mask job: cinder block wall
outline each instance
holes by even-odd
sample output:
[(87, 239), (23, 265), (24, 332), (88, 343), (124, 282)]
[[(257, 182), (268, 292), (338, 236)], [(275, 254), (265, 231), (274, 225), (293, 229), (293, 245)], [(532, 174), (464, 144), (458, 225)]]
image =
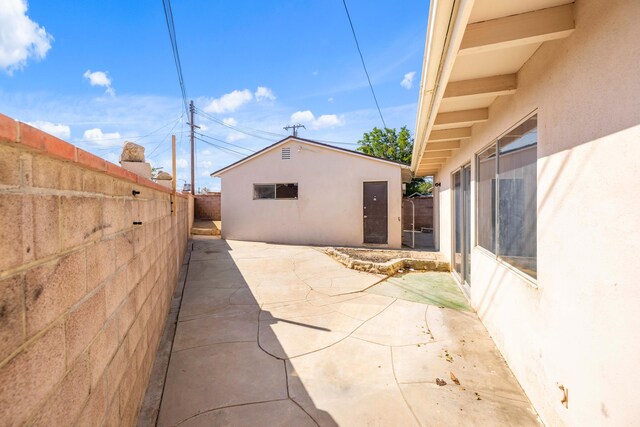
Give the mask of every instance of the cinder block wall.
[(196, 195), (194, 200), (195, 206), (195, 218), (218, 221), (221, 220), (221, 195), (219, 192), (210, 194)]
[(171, 215), (171, 195), (164, 188), (45, 133), (0, 115), (0, 425), (104, 425), (133, 426), (144, 393), (188, 238), (188, 200), (182, 196), (175, 197), (176, 215)]

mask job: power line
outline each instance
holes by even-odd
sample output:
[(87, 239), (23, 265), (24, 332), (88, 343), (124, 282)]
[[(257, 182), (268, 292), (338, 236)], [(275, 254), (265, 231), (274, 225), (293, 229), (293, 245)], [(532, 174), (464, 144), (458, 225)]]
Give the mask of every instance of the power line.
[[(285, 135), (244, 126), (237, 126), (231, 125), (201, 110), (200, 108), (196, 107), (196, 113), (214, 122), (232, 130), (254, 137), (272, 142), (278, 141), (287, 137), (289, 135)], [(342, 142), (316, 139), (316, 141), (332, 144), (341, 145), (347, 145), (356, 146), (357, 143)], [(259, 132), (272, 135), (279, 139), (270, 138), (259, 135), (256, 135), (249, 131)], [(225, 141), (217, 140), (221, 143)], [(250, 131), (243, 130), (248, 128)]]
[(359, 44), (353, 24), (350, 15), (349, 11), (347, 7), (346, 0), (342, 0), (348, 19), (351, 29), (356, 45), (362, 64), (365, 73), (377, 108), (385, 130), (387, 127), (382, 114), (377, 98), (375, 94), (373, 86), (368, 72), (365, 63)]
[(160, 146), (169, 136), (173, 131), (179, 122), (181, 122), (184, 115), (184, 113), (182, 113), (175, 122), (173, 126), (165, 136), (156, 146), (148, 155), (150, 158), (153, 154)]
[(247, 154), (239, 152), (229, 148), (223, 147), (208, 141), (207, 140), (196, 137), (195, 139), (226, 152), (229, 152), (238, 155), (242, 157), (247, 157)]
[[(283, 138), (287, 136), (257, 129), (245, 127), (242, 127), (231, 125), (202, 111), (201, 109), (197, 108), (197, 113), (202, 116), (218, 124), (238, 132), (257, 138), (273, 142)], [(253, 132), (259, 132), (276, 136), (279, 139), (274, 139), (273, 136), (269, 137), (263, 136)], [(249, 131), (244, 129), (249, 129)]]
[[(147, 134), (140, 136), (138, 135), (122, 136), (98, 139), (100, 141), (123, 140), (127, 140), (131, 139), (133, 143), (148, 137), (160, 131), (164, 128), (172, 124), (177, 119), (173, 119)], [(95, 142), (95, 140), (89, 139), (76, 140), (75, 143), (86, 142)], [(97, 148), (100, 149), (102, 148)]]
[(174, 61), (177, 70), (179, 83), (181, 91), (185, 112), (188, 112), (187, 94), (182, 70), (176, 35), (172, 9), (170, 0), (163, 0), (163, 7), (173, 53)]
[(246, 150), (252, 153), (254, 153), (257, 151), (242, 146), (231, 143), (228, 142), (221, 139), (216, 138), (209, 135), (198, 132), (198, 133), (195, 134), (202, 137), (205, 137), (215, 141), (229, 145), (237, 148)]

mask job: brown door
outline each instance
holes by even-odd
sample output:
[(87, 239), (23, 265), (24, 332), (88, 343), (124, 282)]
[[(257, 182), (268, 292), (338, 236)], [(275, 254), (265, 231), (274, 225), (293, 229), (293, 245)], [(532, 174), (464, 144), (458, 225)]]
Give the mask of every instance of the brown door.
[(388, 224), (387, 201), (387, 182), (364, 182), (363, 218), (364, 230), (364, 243), (383, 244), (387, 243)]

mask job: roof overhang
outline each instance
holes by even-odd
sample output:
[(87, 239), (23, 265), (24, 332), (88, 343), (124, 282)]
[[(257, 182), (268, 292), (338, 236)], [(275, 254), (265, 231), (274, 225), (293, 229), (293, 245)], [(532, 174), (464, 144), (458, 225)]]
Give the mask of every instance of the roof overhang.
[(430, 8), (428, 28), (420, 90), (411, 170), (417, 177), (437, 174), (445, 162), (472, 136), (474, 124), (488, 120), (490, 107), (497, 97), (511, 95), (517, 91), (517, 72), (543, 43), (569, 36), (575, 28), (572, 0), (433, 0)]
[[(236, 162), (210, 174), (211, 177), (219, 177), (228, 171), (241, 165), (259, 156), (275, 149), (287, 143), (291, 142), (320, 147), (341, 153), (358, 157), (377, 162), (383, 163), (401, 168), (402, 174), (403, 182), (407, 182), (411, 180), (411, 172), (410, 165), (369, 155), (361, 152), (346, 149), (319, 142), (298, 137), (289, 136), (246, 157)], [(409, 178), (408, 181), (403, 181), (408, 174)]]

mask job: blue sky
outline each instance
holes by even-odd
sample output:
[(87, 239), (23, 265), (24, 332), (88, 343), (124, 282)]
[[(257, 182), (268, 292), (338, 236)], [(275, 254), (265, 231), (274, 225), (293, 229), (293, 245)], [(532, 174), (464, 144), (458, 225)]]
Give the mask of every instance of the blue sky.
[[(170, 172), (170, 133), (178, 134), (178, 180), (188, 179), (188, 139), (186, 117), (181, 117), (181, 97), (161, 1), (47, 1), (1, 0), (0, 29), (0, 113), (33, 124), (115, 163), (124, 139), (144, 144), (148, 161)], [(235, 1), (174, 0), (172, 4), (187, 94), (207, 114), (231, 125), (263, 130), (262, 139), (240, 133), (197, 115), (195, 123), (203, 125), (203, 133), (236, 146), (202, 138), (231, 150), (248, 154), (269, 144), (285, 133), (282, 127), (297, 120), (308, 127), (299, 134), (308, 138), (354, 144), (366, 131), (381, 124), (357, 52), (341, 0)], [(414, 126), (429, 4), (427, 0), (404, 0), (400, 2), (348, 0), (349, 10), (388, 127)], [(219, 183), (207, 174), (237, 160), (241, 155), (197, 141), (197, 187), (219, 188)]]

